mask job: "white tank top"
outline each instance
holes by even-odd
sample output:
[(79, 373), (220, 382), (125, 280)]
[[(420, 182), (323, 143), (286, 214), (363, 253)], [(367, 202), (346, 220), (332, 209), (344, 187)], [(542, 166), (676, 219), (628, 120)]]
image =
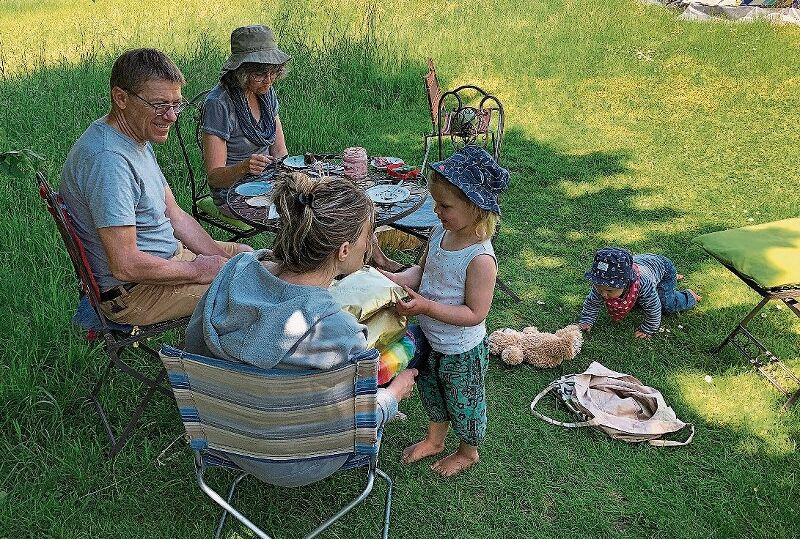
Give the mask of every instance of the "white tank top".
[[(490, 239), (456, 251), (449, 251), (442, 248), (441, 244), (446, 230), (439, 224), (432, 232), (419, 292), (424, 297), (446, 305), (463, 305), (465, 297), (466, 272), (471, 261), (478, 255), (487, 254), (497, 261)], [(485, 320), (474, 326), (465, 327), (448, 324), (423, 315), (417, 315), (420, 325), (433, 350), (447, 355), (458, 354), (469, 351), (480, 343), (486, 334)]]

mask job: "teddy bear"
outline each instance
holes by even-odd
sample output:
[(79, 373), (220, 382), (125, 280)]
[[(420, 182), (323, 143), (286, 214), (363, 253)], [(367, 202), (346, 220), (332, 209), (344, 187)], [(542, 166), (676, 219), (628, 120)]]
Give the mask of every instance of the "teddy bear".
[(577, 325), (571, 325), (552, 333), (541, 332), (535, 327), (526, 327), (521, 332), (508, 328), (500, 329), (491, 333), (489, 337), (489, 350), (491, 354), (500, 356), (507, 365), (517, 365), (524, 362), (540, 368), (551, 368), (560, 365), (564, 359), (573, 359), (580, 351), (583, 340), (582, 333)]

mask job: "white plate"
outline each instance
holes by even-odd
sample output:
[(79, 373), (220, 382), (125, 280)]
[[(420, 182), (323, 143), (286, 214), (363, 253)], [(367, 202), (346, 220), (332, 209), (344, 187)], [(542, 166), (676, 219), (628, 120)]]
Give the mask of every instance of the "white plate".
[(253, 181), (241, 184), (234, 189), (236, 193), (243, 196), (255, 196), (264, 195), (268, 193), (272, 190), (273, 186), (272, 182), (262, 181)]
[(304, 155), (293, 155), (295, 156), (290, 156), (283, 160), (283, 164), (285, 167), (297, 170), (303, 169), (307, 168), (308, 165), (305, 164)]
[[(403, 160), (397, 157), (373, 157), (370, 163), (375, 169), (380, 170), (386, 170), (387, 166), (393, 164), (401, 163), (405, 164)], [(379, 164), (382, 162), (379, 160), (383, 160), (383, 164)]]
[(377, 185), (365, 190), (371, 200), (378, 204), (390, 204), (400, 202), (405, 200), (410, 196), (410, 192), (407, 188), (397, 185)]
[(246, 199), (245, 202), (249, 205), (255, 207), (267, 207), (271, 202), (271, 197), (266, 195), (259, 195), (261, 196), (256, 196)]

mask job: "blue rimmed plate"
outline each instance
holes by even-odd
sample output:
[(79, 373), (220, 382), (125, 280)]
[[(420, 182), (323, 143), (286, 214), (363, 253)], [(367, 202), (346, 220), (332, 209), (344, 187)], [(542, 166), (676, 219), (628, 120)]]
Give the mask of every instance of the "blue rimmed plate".
[(295, 156), (290, 156), (283, 160), (283, 164), (285, 167), (296, 170), (305, 169), (309, 165), (306, 165), (304, 155), (293, 155)]
[(243, 196), (258, 196), (267, 194), (273, 189), (273, 182), (263, 181), (253, 181), (238, 185), (235, 189), (236, 193)]

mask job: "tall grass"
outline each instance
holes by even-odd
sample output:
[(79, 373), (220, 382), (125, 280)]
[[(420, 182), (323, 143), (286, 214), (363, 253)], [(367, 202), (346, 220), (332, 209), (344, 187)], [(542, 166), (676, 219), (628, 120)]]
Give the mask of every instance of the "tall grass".
[[(387, 429), (381, 463), (396, 480), (393, 536), (614, 537), (795, 537), (800, 526), (797, 504), (798, 412), (780, 413), (781, 397), (729, 350), (715, 357), (706, 353), (756, 301), (755, 295), (689, 242), (701, 232), (797, 216), (799, 47), (800, 30), (766, 25), (684, 23), (662, 9), (625, 0), (493, 1), (423, 3), (413, 0), (377, 2), (185, 2), (177, 8), (150, 0), (128, 4), (106, 1), (17, 1), (0, 4), (0, 149), (28, 147), (46, 156), (48, 177), (57, 184), (60, 167), (73, 141), (108, 108), (108, 72), (115, 57), (125, 48), (154, 45), (170, 53), (187, 76), (186, 97), (213, 86), (226, 53), (230, 29), (257, 21), (275, 26), (280, 46), (293, 56), (289, 77), (277, 84), (290, 153), (365, 145), (370, 152), (418, 160), (429, 123), (421, 80), (427, 55), (435, 59), (444, 87), (472, 81), (499, 95), (508, 112), (503, 162), (513, 173), (497, 245), (501, 274), (524, 298), (519, 305), (498, 293), (488, 323), (491, 327), (536, 325), (550, 331), (575, 320), (586, 287), (581, 277), (593, 250), (607, 242), (669, 255), (705, 299), (695, 311), (665, 319), (665, 332), (650, 342), (633, 341), (634, 321), (598, 324), (578, 359), (550, 372), (492, 364), (489, 380), (490, 428), (479, 466), (456, 480), (441, 481), (423, 465), (400, 465), (400, 448), (421, 436), (426, 420), (417, 399), (403, 405), (412, 420)], [(212, 534), (216, 513), (193, 484), (189, 455), (175, 446), (155, 459), (181, 431), (173, 403), (161, 398), (146, 415), (143, 427), (114, 463), (103, 459), (105, 441), (94, 411), (82, 402), (104, 359), (68, 327), (77, 292), (67, 258), (32, 184), (0, 176), (0, 355), (3, 359), (0, 377), (0, 537), (184, 537)], [(565, 432), (532, 419), (526, 412), (531, 396), (557, 375), (583, 370), (593, 360), (637, 376), (662, 390), (681, 418), (698, 426), (694, 444), (674, 452), (626, 445), (591, 432)], [(345, 480), (288, 491), (244, 488), (240, 504), (266, 525), (297, 536), (351, 492)], [(753, 325), (788, 364), (800, 372), (800, 324), (784, 310), (770, 308)], [(379, 501), (371, 500), (328, 535), (364, 537), (376, 535)], [(175, 139), (155, 150), (166, 175), (186, 205), (183, 170)], [(121, 414), (133, 403), (134, 385), (116, 377), (105, 398), (113, 413)]]

